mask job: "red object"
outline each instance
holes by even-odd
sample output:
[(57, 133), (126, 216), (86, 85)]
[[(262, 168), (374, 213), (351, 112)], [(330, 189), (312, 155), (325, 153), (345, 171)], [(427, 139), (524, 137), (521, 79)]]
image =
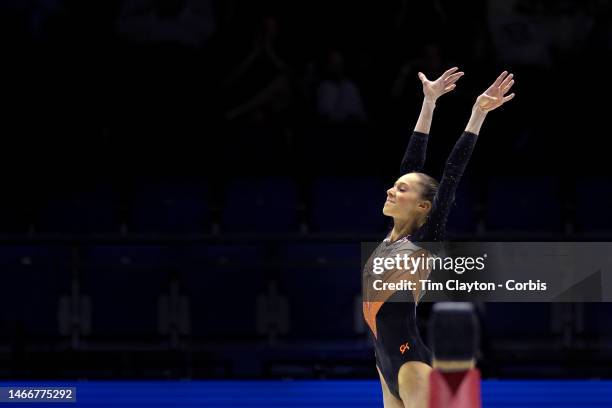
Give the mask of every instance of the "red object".
[(480, 408), (481, 404), (480, 373), (478, 369), (474, 368), (467, 371), (453, 372), (442, 372), (438, 370), (433, 370), (430, 375), (430, 387), (429, 408)]

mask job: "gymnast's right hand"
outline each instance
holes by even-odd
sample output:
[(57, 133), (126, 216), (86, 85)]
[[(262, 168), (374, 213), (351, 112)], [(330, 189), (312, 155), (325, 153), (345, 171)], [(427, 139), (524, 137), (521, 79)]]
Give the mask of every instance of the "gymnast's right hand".
[(418, 72), (418, 76), (423, 85), (423, 92), (426, 100), (436, 101), (440, 96), (455, 89), (456, 83), (465, 73), (461, 71), (457, 72), (459, 68), (453, 67), (442, 74), (438, 79), (431, 81), (421, 72)]

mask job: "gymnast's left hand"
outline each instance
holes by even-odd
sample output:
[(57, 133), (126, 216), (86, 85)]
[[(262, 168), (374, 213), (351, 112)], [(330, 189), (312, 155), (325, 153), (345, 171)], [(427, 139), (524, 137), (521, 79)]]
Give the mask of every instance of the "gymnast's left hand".
[(514, 98), (515, 94), (506, 95), (510, 90), (514, 84), (513, 74), (509, 74), (507, 71), (503, 71), (491, 86), (482, 94), (478, 97), (474, 107), (483, 112), (489, 112), (499, 107)]

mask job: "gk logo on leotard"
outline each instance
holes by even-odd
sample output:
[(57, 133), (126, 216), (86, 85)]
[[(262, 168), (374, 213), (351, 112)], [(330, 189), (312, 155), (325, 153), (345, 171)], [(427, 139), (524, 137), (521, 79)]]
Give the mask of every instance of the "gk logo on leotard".
[(403, 353), (410, 348), (408, 342), (405, 342), (407, 343), (401, 345), (400, 348), (400, 350), (401, 354), (405, 354)]

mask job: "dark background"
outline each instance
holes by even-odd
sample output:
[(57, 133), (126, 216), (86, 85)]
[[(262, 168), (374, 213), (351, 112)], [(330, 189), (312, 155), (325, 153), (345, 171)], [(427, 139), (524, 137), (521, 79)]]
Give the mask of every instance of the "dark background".
[[(420, 69), (433, 79), (453, 65), (466, 72), (455, 91), (439, 100), (432, 127), (426, 172), (439, 179), (448, 153), (467, 123), (473, 102), (504, 69), (514, 72), (516, 99), (488, 115), (449, 220), (449, 239), (506, 240), (608, 240), (612, 234), (612, 185), (608, 151), (612, 3), (608, 1), (398, 1), (274, 2), (171, 0), (120, 1), (10, 0), (0, 5), (0, 45), (2, 66), (0, 248), (0, 377), (14, 378), (374, 377), (374, 353), (367, 342), (359, 304), (359, 242), (382, 240), (389, 222), (380, 214), (386, 191), (397, 177), (402, 155), (419, 112), (422, 93), (416, 74)], [(479, 364), (485, 376), (603, 377), (611, 360), (612, 328), (608, 318), (609, 304), (480, 304), (483, 338)], [(354, 90), (340, 106), (330, 106), (321, 86), (341, 79)], [(430, 305), (418, 307), (424, 335)], [(355, 113), (342, 115), (342, 106)]]

